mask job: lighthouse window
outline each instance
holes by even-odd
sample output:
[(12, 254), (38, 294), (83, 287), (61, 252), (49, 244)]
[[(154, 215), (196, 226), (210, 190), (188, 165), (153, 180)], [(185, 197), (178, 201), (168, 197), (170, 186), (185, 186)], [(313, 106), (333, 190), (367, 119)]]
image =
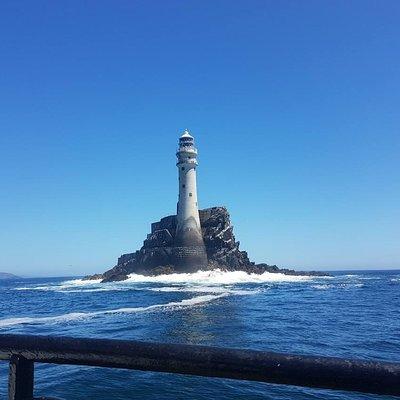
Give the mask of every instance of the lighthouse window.
[(181, 167), (181, 170), (184, 170), (184, 167)]
[(184, 184), (183, 183), (182, 188), (185, 188), (187, 186)]
[(192, 197), (192, 193), (189, 193), (189, 197)]

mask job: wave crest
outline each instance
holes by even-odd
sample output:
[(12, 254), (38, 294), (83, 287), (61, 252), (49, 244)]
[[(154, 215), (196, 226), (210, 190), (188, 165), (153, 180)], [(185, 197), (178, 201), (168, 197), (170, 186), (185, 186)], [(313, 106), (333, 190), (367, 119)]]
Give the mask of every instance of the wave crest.
[(313, 276), (286, 275), (282, 273), (274, 273), (266, 272), (262, 274), (249, 274), (244, 271), (224, 271), (217, 269), (216, 270), (206, 271), (200, 271), (193, 273), (178, 273), (153, 276), (148, 276), (136, 274), (130, 274), (125, 282), (148, 283), (163, 283), (182, 284), (186, 283), (191, 284), (220, 285), (228, 284), (226, 285), (249, 283), (266, 283), (270, 282), (274, 283), (285, 282), (307, 282), (314, 278)]
[(91, 318), (98, 316), (113, 314), (127, 314), (157, 310), (158, 309), (164, 310), (191, 307), (206, 303), (228, 295), (228, 293), (222, 293), (217, 295), (204, 295), (178, 301), (166, 303), (167, 304), (158, 304), (142, 307), (132, 307), (107, 310), (103, 310), (91, 312), (79, 312), (69, 313), (57, 316), (37, 317), (26, 317), (8, 318), (0, 320), (0, 328), (2, 328), (24, 324), (39, 324), (54, 323), (67, 322)]

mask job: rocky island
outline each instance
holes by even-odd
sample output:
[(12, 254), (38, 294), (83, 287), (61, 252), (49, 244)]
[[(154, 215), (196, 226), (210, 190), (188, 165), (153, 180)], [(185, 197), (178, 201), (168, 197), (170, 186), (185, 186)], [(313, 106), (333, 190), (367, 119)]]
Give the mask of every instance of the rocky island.
[(117, 265), (104, 273), (86, 277), (86, 279), (100, 279), (105, 282), (126, 280), (131, 273), (147, 275), (153, 275), (194, 272), (200, 270), (209, 270), (218, 269), (226, 271), (242, 271), (260, 274), (265, 272), (280, 273), (294, 275), (324, 275), (316, 272), (297, 272), (293, 270), (279, 268), (275, 265), (259, 264), (251, 262), (246, 252), (239, 249), (239, 245), (234, 236), (229, 214), (225, 207), (216, 207), (198, 210), (196, 173), (197, 165), (197, 150), (194, 144), (194, 138), (186, 130), (179, 140), (177, 154), (177, 161), (179, 184), (179, 193), (177, 207), (177, 214), (165, 217), (151, 225), (151, 232), (147, 237), (141, 249), (133, 253), (124, 254), (119, 257)]
[[(145, 275), (156, 275), (180, 272), (193, 272), (196, 268), (188, 270), (180, 267), (179, 256), (174, 245), (177, 220), (176, 214), (162, 218), (160, 221), (151, 224), (151, 233), (147, 237), (141, 249), (133, 253), (124, 254), (119, 257), (116, 265), (106, 272), (86, 277), (86, 279), (102, 279), (103, 282), (120, 281), (127, 279), (129, 274), (134, 273)], [(265, 272), (280, 273), (291, 275), (327, 275), (316, 271), (307, 272), (279, 268), (275, 265), (269, 265), (264, 263), (258, 264), (251, 262), (246, 251), (241, 251), (234, 235), (229, 213), (225, 207), (214, 207), (199, 211), (200, 221), (204, 243), (209, 264), (200, 269), (206, 270), (219, 269), (226, 271), (242, 271), (260, 274)]]

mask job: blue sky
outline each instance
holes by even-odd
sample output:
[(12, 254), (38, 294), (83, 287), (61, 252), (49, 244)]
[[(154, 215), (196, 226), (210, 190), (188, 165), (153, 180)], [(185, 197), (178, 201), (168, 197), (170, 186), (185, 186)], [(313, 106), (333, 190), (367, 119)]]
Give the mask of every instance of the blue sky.
[(0, 10), (0, 270), (27, 276), (79, 275), (102, 271), (114, 265), (117, 257), (140, 247), (153, 221), (174, 212), (177, 198), (176, 141), (182, 130), (188, 127), (196, 139), (199, 150), (198, 186), (200, 207), (227, 205), (238, 240), (254, 261), (307, 269), (400, 268), (400, 145), (400, 3), (396, 1), (166, 1), (145, 1), (1, 1)]

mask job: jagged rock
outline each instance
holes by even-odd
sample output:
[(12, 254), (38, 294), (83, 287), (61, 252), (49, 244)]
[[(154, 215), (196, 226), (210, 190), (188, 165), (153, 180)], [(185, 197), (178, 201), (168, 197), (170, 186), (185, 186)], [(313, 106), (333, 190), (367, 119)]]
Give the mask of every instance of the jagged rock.
[(247, 266), (252, 265), (248, 257), (247, 252), (239, 250), (239, 242), (236, 242), (228, 211), (225, 207), (215, 207), (199, 211), (200, 219), (204, 241), (209, 262), (214, 268), (219, 268), (229, 270), (244, 270)]
[[(147, 237), (141, 249), (133, 253), (125, 254), (120, 256), (116, 266), (102, 274), (98, 274), (86, 277), (86, 279), (100, 279), (104, 282), (125, 280), (131, 272), (146, 275), (153, 275), (168, 274), (176, 272), (193, 272), (192, 267), (189, 271), (183, 267), (181, 260), (190, 252), (191, 256), (196, 255), (196, 246), (186, 247), (174, 245), (176, 226), (176, 216), (172, 215), (162, 218), (159, 222), (151, 223), (151, 233)], [(256, 264), (250, 261), (247, 252), (239, 250), (239, 245), (234, 236), (229, 214), (225, 207), (214, 207), (199, 211), (202, 233), (208, 259), (207, 270), (218, 269), (229, 271), (243, 271), (260, 274), (265, 272), (280, 273), (291, 275), (324, 275), (318, 272), (304, 272), (278, 268), (276, 265)], [(199, 254), (205, 250), (199, 249)]]

